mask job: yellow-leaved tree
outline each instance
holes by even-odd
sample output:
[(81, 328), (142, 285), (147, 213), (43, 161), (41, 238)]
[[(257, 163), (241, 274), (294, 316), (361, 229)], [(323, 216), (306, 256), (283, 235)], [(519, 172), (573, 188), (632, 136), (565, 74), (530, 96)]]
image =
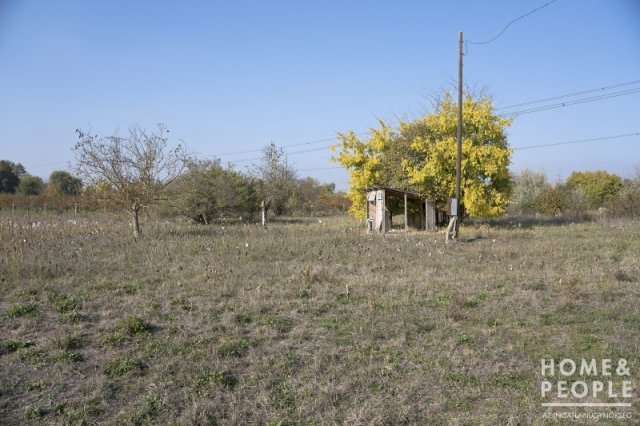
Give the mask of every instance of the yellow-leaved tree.
[[(365, 188), (374, 185), (382, 185), (414, 191), (423, 195), (442, 207), (455, 191), (457, 136), (457, 106), (450, 94), (446, 93), (435, 105), (434, 112), (409, 122), (400, 122), (397, 130), (393, 131), (388, 124), (380, 122), (380, 129), (372, 129), (370, 138), (362, 141), (352, 132), (339, 135), (341, 141), (334, 149), (333, 160), (346, 168), (350, 175), (350, 186), (348, 195), (352, 202), (351, 213), (357, 217), (365, 217)], [(486, 96), (474, 97), (468, 94), (463, 101), (463, 148), (461, 189), (463, 206), (466, 214), (472, 216), (496, 216), (505, 212), (510, 191), (509, 166), (511, 153), (505, 131), (512, 121), (495, 114), (491, 99)]]

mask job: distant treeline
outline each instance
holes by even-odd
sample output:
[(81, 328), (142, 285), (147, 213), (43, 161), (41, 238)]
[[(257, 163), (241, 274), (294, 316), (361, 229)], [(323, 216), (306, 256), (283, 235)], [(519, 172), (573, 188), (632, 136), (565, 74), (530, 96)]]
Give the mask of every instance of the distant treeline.
[[(149, 208), (153, 211), (164, 216), (186, 216), (199, 223), (208, 223), (219, 219), (241, 217), (245, 220), (254, 220), (260, 209), (260, 194), (264, 185), (263, 180), (220, 165), (218, 161), (193, 162), (170, 186), (164, 199)], [(92, 211), (101, 210), (121, 210), (120, 206), (114, 205), (109, 193), (113, 189), (108, 185), (84, 185), (80, 179), (65, 171), (54, 171), (46, 183), (39, 178), (29, 175), (21, 164), (3, 160), (0, 164), (0, 209), (5, 210), (19, 209), (24, 210), (60, 212), (72, 210)], [(344, 193), (336, 192), (334, 183), (322, 183), (311, 177), (298, 179), (293, 172), (288, 178), (278, 182), (277, 195), (273, 200), (271, 208), (275, 215), (305, 215), (322, 216), (346, 213), (351, 203)]]
[(579, 219), (587, 218), (595, 214), (623, 218), (640, 219), (640, 167), (635, 177), (628, 179), (622, 179), (619, 175), (601, 171), (573, 172), (566, 181), (554, 184), (549, 183), (544, 173), (527, 170), (522, 171), (520, 175), (512, 177), (512, 190), (510, 200), (509, 213), (516, 215), (534, 215), (557, 216)]

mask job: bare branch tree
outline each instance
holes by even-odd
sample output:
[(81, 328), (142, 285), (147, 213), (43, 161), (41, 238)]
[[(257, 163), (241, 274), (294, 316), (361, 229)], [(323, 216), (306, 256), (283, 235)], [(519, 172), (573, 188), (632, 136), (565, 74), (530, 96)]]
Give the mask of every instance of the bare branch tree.
[(277, 147), (272, 143), (263, 149), (261, 161), (259, 164), (253, 166), (254, 170), (254, 175), (259, 179), (258, 194), (261, 200), (262, 220), (262, 225), (266, 227), (267, 219), (267, 213), (269, 209), (275, 210), (276, 214), (281, 213), (293, 191), (296, 181), (296, 171), (288, 164), (287, 157), (283, 149)]
[(140, 236), (139, 214), (143, 208), (160, 201), (166, 199), (166, 189), (184, 170), (187, 159), (184, 147), (179, 145), (168, 150), (167, 128), (160, 123), (157, 131), (149, 133), (137, 126), (131, 126), (128, 137), (120, 137), (117, 133), (108, 137), (99, 137), (80, 130), (76, 130), (79, 140), (73, 149), (75, 151), (77, 163), (76, 168), (77, 173), (84, 178), (86, 183), (100, 189), (96, 192), (96, 196), (116, 207), (131, 213), (134, 237)]

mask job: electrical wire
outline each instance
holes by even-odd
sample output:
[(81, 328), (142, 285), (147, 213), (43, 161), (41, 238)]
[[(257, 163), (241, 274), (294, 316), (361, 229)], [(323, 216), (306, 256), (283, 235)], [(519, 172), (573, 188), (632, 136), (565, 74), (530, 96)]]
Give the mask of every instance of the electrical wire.
[(343, 169), (343, 167), (341, 166), (333, 166), (331, 167), (324, 167), (314, 168), (298, 169), (298, 171), (313, 171), (324, 170), (339, 169)]
[(514, 117), (526, 114), (543, 111), (560, 108), (590, 102), (622, 96), (640, 93), (640, 87), (618, 92), (590, 97), (554, 104), (531, 108), (508, 113), (500, 114), (504, 117)]
[[(297, 143), (279, 146), (278, 148), (287, 148), (301, 146), (309, 145), (326, 142), (334, 141), (340, 139), (337, 137), (333, 137), (329, 138), (326, 138)], [(256, 149), (241, 151), (229, 152), (225, 153), (204, 155), (201, 157), (216, 157), (243, 154), (258, 152), (262, 152), (265, 148)], [(363, 136), (368, 134), (371, 132), (364, 132), (356, 133), (356, 136)]]
[(631, 133), (616, 135), (593, 138), (576, 140), (567, 141), (545, 144), (534, 145), (518, 147), (513, 148), (514, 151), (531, 149), (547, 147), (551, 147), (563, 145), (574, 144), (607, 140), (615, 139), (624, 138), (635, 136), (640, 136), (640, 132), (634, 132), (636, 133)]
[(479, 45), (488, 44), (494, 41), (504, 34), (509, 27), (514, 23), (525, 18), (526, 17), (552, 4), (558, 0), (552, 0), (522, 15), (517, 18), (513, 19), (507, 23), (505, 27), (494, 37), (486, 41), (482, 42), (467, 41), (466, 43), (470, 44)]
[(555, 96), (514, 104), (501, 107), (494, 109), (497, 111), (514, 108), (526, 106), (538, 103), (546, 102), (560, 99), (568, 97), (572, 97), (597, 92), (609, 90), (615, 88), (626, 86), (633, 85), (640, 83), (640, 79), (626, 82), (582, 91), (569, 93), (562, 95)]

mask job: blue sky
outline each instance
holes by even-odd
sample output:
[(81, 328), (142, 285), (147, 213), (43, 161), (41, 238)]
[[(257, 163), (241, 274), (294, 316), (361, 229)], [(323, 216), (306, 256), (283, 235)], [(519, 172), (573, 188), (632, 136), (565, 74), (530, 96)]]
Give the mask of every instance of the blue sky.
[[(174, 142), (181, 138), (190, 150), (204, 156), (218, 156), (243, 171), (259, 153), (221, 154), (259, 149), (270, 142), (286, 146), (334, 137), (337, 131), (366, 132), (379, 118), (390, 122), (417, 117), (430, 110), (430, 96), (456, 87), (458, 31), (463, 31), (465, 40), (484, 41), (497, 35), (509, 21), (543, 4), (547, 1), (324, 1), (320, 2), (196, 1), (66, 1), (0, 0), (0, 158), (22, 163), (30, 173), (46, 178), (54, 170), (68, 168), (78, 127), (105, 136), (134, 124), (150, 128), (161, 122), (169, 127)], [(464, 59), (466, 84), (473, 90), (485, 90), (500, 106), (640, 80), (640, 3), (636, 0), (560, 0), (511, 25), (501, 37), (486, 45), (469, 45)], [(519, 116), (509, 130), (510, 145), (517, 147), (640, 132), (640, 93)], [(573, 170), (606, 170), (630, 177), (640, 162), (640, 136), (514, 152), (512, 170), (544, 170), (552, 181), (564, 178)], [(339, 189), (347, 188), (347, 173), (329, 161), (328, 141), (291, 147), (289, 159), (303, 176), (310, 175), (326, 182), (336, 182)], [(602, 93), (640, 87), (639, 83)]]

